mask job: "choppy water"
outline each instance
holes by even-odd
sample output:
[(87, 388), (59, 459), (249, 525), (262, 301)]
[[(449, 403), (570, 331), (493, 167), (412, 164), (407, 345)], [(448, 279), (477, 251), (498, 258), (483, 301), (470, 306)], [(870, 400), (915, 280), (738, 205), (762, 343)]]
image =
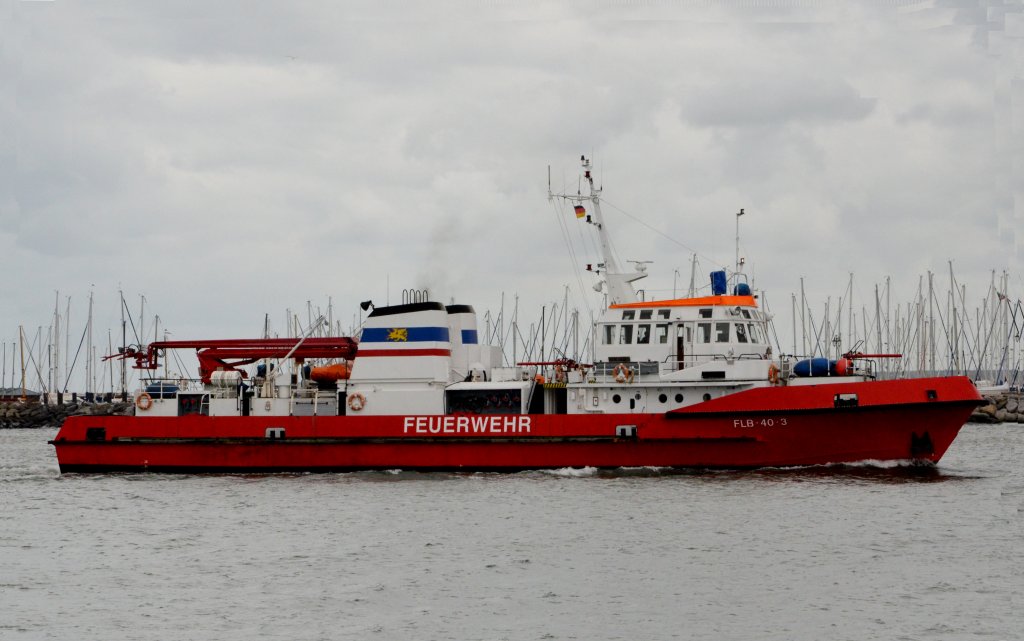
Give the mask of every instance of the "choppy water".
[(968, 426), (937, 469), (862, 466), (703, 474), (648, 471), (473, 474), (374, 473), (252, 476), (59, 475), (49, 440), (52, 430), (0, 431), (0, 639), (281, 639), (585, 639), (831, 639), (1024, 639), (1024, 426)]

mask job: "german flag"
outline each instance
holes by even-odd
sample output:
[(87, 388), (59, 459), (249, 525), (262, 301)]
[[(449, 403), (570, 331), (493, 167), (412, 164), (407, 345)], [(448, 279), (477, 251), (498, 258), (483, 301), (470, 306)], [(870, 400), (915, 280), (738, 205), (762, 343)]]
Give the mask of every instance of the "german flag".
[(575, 213), (577, 218), (581, 218), (585, 217), (586, 213), (585, 208), (581, 205), (576, 205), (574, 208)]

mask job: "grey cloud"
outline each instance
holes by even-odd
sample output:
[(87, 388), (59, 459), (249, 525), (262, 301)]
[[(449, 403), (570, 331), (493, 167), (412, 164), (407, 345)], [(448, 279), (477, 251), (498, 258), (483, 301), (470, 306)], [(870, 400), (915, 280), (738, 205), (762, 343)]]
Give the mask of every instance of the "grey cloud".
[(693, 125), (701, 127), (780, 127), (796, 123), (813, 124), (861, 120), (871, 113), (875, 104), (874, 99), (864, 97), (846, 81), (829, 77), (783, 76), (734, 79), (730, 82), (715, 82), (695, 88), (685, 96), (681, 107), (682, 117)]

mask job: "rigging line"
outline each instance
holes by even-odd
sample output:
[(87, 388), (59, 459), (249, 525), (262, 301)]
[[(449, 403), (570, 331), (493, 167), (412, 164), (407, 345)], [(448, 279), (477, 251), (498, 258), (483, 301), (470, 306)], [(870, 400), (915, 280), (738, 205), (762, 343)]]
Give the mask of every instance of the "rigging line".
[[(596, 241), (594, 233), (585, 233), (586, 231), (582, 225), (577, 225), (577, 231), (583, 245), (590, 254), (597, 257), (598, 262), (602, 261), (601, 252)], [(587, 224), (594, 225), (594, 223), (585, 223)]]
[(187, 378), (186, 373), (188, 371), (178, 355), (177, 351), (173, 350), (172, 349), (171, 354), (179, 369), (179, 374), (180, 378)]
[[(762, 298), (764, 305), (765, 311), (769, 317), (767, 325), (771, 330), (772, 335), (775, 340), (775, 346), (781, 355), (782, 351), (782, 344), (778, 337), (774, 321), (774, 316), (771, 312), (769, 305), (767, 294), (766, 292), (762, 292)], [(771, 337), (769, 337), (769, 345), (771, 345), (770, 341)]]
[(571, 240), (571, 235), (568, 229), (568, 225), (563, 216), (563, 211), (552, 202), (552, 206), (567, 249), (573, 272), (579, 282), (582, 291), (582, 281), (578, 275), (579, 261)]
[(722, 264), (715, 260), (706, 256), (664, 232), (656, 228), (605, 199), (602, 198), (602, 201), (622, 214), (675, 244), (705, 259), (710, 263), (728, 269), (728, 265)]
[[(595, 234), (584, 234), (581, 228), (579, 234), (588, 239), (589, 250), (597, 257), (600, 262), (604, 260), (603, 251), (598, 247), (598, 243), (595, 238)], [(613, 240), (609, 237), (608, 242), (612, 257), (619, 265), (621, 269), (625, 264), (618, 251)], [(592, 202), (592, 200), (581, 197), (577, 199), (580, 204), (585, 200)], [(563, 197), (564, 200), (575, 200), (571, 197)], [(606, 264), (603, 271), (607, 272), (607, 266)], [(589, 302), (587, 302), (588, 311), (590, 311)], [(599, 198), (603, 202), (605, 202), (603, 198)], [(595, 225), (597, 223), (589, 223)]]
[(42, 375), (39, 364), (36, 361), (34, 357), (34, 353), (36, 349), (37, 342), (39, 342), (41, 338), (37, 331), (37, 334), (30, 344), (28, 352), (29, 363), (34, 368), (41, 387), (44, 393), (48, 391), (42, 381)]
[(569, 252), (572, 270), (575, 277), (580, 288), (580, 296), (588, 311), (591, 311), (589, 302), (585, 294), (586, 290), (580, 274), (580, 262), (571, 241), (571, 235), (568, 230), (568, 225), (563, 214), (565, 210), (561, 208), (552, 201), (552, 207), (558, 220), (560, 228), (563, 233), (563, 237)]
[(62, 388), (66, 393), (67, 387), (74, 370), (79, 355), (87, 333), (88, 327), (87, 325), (83, 332), (80, 341), (70, 368), (67, 374), (65, 382)]
[[(576, 263), (574, 270), (575, 275), (580, 288), (578, 295), (588, 312), (591, 311), (590, 301), (587, 295), (587, 286), (583, 283), (581, 274), (582, 266), (578, 254), (574, 259)], [(600, 252), (596, 251), (596, 245), (593, 238), (593, 234), (587, 234), (580, 224), (575, 225), (580, 241), (582, 251), (588, 251), (593, 255), (600, 256)], [(587, 248), (588, 240), (591, 247)], [(571, 220), (567, 216), (565, 220)]]
[(138, 332), (134, 324), (134, 321), (128, 308), (125, 300), (122, 293), (121, 302), (127, 315), (136, 339), (136, 344), (141, 346), (142, 342)]

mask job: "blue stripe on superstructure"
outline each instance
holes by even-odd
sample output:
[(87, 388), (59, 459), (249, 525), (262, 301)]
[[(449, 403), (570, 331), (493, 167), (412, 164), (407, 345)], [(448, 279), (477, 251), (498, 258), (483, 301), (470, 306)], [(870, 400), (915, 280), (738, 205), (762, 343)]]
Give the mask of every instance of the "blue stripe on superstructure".
[(462, 339), (462, 344), (478, 344), (478, 335), (477, 330), (469, 329), (463, 329), (461, 333)]
[[(449, 342), (450, 338), (448, 327), (431, 327), (385, 328), (376, 327), (372, 328), (363, 328), (361, 342), (403, 343), (422, 342)], [(394, 337), (401, 334), (401, 330), (405, 330), (405, 338), (402, 340)]]

